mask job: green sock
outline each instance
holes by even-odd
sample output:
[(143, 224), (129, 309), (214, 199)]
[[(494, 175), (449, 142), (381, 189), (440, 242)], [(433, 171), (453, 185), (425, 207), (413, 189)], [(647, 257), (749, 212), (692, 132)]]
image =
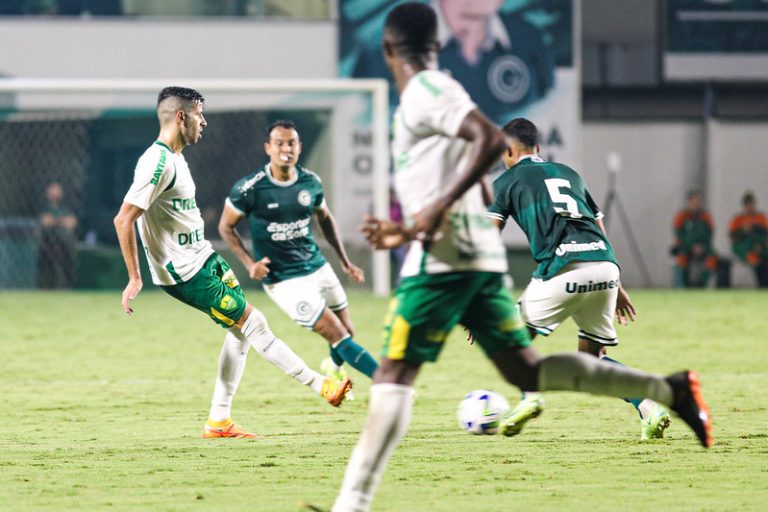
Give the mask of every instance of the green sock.
[(378, 364), (366, 349), (358, 344), (349, 336), (338, 343), (332, 348), (352, 367), (371, 378), (378, 367)]
[(344, 364), (344, 359), (335, 348), (331, 347), (329, 347), (330, 351), (330, 356), (333, 362), (336, 366), (340, 367)]

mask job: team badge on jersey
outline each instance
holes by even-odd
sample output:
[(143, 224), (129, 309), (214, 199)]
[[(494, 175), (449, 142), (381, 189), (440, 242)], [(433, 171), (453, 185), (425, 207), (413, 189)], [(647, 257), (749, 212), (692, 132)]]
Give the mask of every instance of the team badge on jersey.
[(230, 268), (224, 274), (221, 279), (227, 287), (234, 288), (239, 286), (239, 282), (234, 273)]
[(311, 195), (307, 190), (301, 190), (298, 195), (298, 202), (303, 206), (309, 206), (312, 200)]
[(309, 313), (311, 307), (309, 303), (305, 301), (300, 301), (296, 306), (297, 313), (301, 316), (303, 316)]
[(226, 311), (233, 309), (238, 306), (235, 299), (229, 295), (224, 295), (219, 305), (219, 309)]

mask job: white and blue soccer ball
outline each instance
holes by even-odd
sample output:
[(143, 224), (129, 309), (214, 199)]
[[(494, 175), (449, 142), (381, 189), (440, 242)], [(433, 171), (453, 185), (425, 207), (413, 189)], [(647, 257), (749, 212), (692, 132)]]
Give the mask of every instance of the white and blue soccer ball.
[(494, 434), (498, 431), (499, 423), (510, 411), (509, 403), (502, 395), (488, 390), (476, 390), (467, 394), (460, 403), (457, 412), (457, 417), (460, 427), (467, 432), (473, 434)]

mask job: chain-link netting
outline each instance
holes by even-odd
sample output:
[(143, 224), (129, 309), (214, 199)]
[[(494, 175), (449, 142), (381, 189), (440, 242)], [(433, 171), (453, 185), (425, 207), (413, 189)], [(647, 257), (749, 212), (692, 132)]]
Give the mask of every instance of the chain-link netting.
[[(106, 112), (71, 111), (49, 112), (37, 111), (33, 113), (15, 112), (0, 118), (0, 288), (63, 288), (100, 286), (95, 273), (119, 273), (121, 260), (114, 258), (117, 242), (112, 221), (132, 180), (136, 160), (155, 139), (158, 129), (154, 111)], [(208, 113), (204, 141), (184, 152), (197, 185), (197, 201), (206, 224), (206, 237), (214, 241), (218, 238), (217, 225), (225, 198), (236, 181), (266, 163), (263, 146), (267, 126), (277, 118), (286, 117), (286, 113), (268, 110)], [(320, 144), (330, 116), (327, 110), (293, 110), (289, 115), (301, 127), (304, 149), (303, 162), (313, 162), (318, 170), (328, 170), (328, 158)]]

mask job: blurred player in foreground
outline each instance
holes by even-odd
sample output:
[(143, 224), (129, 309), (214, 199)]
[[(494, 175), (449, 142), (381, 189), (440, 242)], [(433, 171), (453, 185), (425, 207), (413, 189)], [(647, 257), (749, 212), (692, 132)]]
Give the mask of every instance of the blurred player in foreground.
[(182, 152), (186, 146), (198, 143), (207, 124), (203, 114), (204, 97), (195, 90), (181, 87), (167, 87), (160, 92), (157, 105), (160, 133), (157, 139), (145, 152), (137, 163), (134, 179), (114, 222), (130, 280), (122, 295), (122, 306), (127, 314), (133, 313), (130, 303), (142, 289), (134, 224), (138, 224), (139, 232), (154, 283), (174, 298), (206, 313), (217, 323), (227, 330), (219, 361), (217, 379), (209, 417), (204, 427), (203, 437), (258, 437), (240, 428), (231, 418), (231, 404), (243, 372), (249, 346), (253, 346), (261, 356), (301, 383), (310, 387), (333, 406), (339, 406), (351, 386), (350, 380), (339, 381), (322, 376), (308, 367), (286, 344), (272, 333), (263, 314), (247, 302), (237, 279), (227, 262), (215, 252), (204, 236), (204, 222), (195, 201), (195, 185)]
[[(528, 119), (517, 118), (507, 123), (502, 131), (507, 135), (509, 145), (502, 158), (508, 169), (494, 181), (494, 200), (488, 210), (487, 216), (502, 230), (510, 215), (524, 231), (529, 241), (532, 255), (538, 265), (519, 302), (522, 314), (532, 338), (539, 334), (547, 336), (570, 316), (578, 326), (578, 349), (610, 362), (619, 363), (606, 355), (606, 346), (616, 346), (618, 342), (613, 320), (614, 313), (623, 326), (635, 318), (635, 309), (628, 295), (621, 285), (618, 263), (602, 222), (602, 215), (580, 175), (567, 166), (553, 162), (546, 162), (539, 157), (538, 130)], [(626, 398), (640, 413), (642, 439), (662, 438), (671, 420), (666, 409), (650, 399)], [(543, 411), (543, 399), (539, 393), (526, 393), (523, 399), (500, 426), (500, 433), (509, 436), (518, 434), (527, 421), (538, 416)]]
[(368, 511), (388, 460), (408, 428), (414, 400), (413, 383), (423, 362), (436, 360), (452, 328), (459, 323), (470, 329), (481, 347), (507, 381), (525, 391), (568, 390), (613, 396), (644, 396), (669, 405), (692, 427), (703, 447), (711, 444), (709, 416), (695, 371), (684, 371), (665, 378), (611, 364), (582, 353), (562, 353), (543, 358), (531, 347), (529, 334), (502, 279), (507, 269), (505, 251), (497, 227), (488, 219), (480, 181), (506, 150), (505, 138), (478, 110), (460, 84), (437, 68), (437, 23), (434, 11), (424, 3), (406, 2), (388, 12), (383, 39), (385, 58), (400, 92), (400, 104), (394, 115), (392, 148), (396, 190), (402, 204), (406, 226), (370, 217), (362, 230), (376, 249), (387, 249), (413, 240), (388, 314), (383, 357), (371, 387), (368, 417), (346, 470), (342, 486), (333, 507), (334, 512)]
[[(314, 214), (326, 239), (339, 257), (343, 271), (359, 284), (364, 281), (364, 272), (352, 263), (347, 255), (335, 220), (325, 200), (322, 183), (317, 174), (297, 164), (302, 149), (299, 134), (293, 122), (282, 120), (274, 123), (267, 130), (268, 141), (263, 146), (270, 160), (268, 164), (238, 181), (233, 187), (223, 209), (219, 225), (220, 235), (248, 271), (251, 278), (262, 282), (267, 295), (298, 324), (323, 336), (329, 343), (331, 357), (323, 362), (322, 369), (327, 375), (343, 379), (347, 374), (341, 365), (345, 362), (371, 378), (378, 366), (373, 357), (353, 339), (354, 330), (344, 289), (314, 239), (311, 223)], [(235, 227), (244, 218), (248, 218), (254, 254), (249, 253)]]

